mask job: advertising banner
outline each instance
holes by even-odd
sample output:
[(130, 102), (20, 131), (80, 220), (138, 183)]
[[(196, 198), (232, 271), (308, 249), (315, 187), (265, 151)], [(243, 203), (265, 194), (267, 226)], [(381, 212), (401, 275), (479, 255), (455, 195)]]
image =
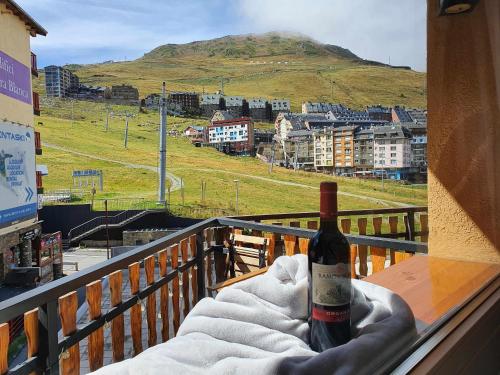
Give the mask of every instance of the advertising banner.
[(32, 104), (31, 79), (31, 72), (29, 68), (13, 58), (1, 51), (0, 52), (0, 93), (28, 104)]
[(37, 203), (35, 157), (35, 145), (34, 132), (33, 128), (2, 121), (0, 119), (0, 227), (9, 226), (12, 222), (35, 217), (37, 213)]

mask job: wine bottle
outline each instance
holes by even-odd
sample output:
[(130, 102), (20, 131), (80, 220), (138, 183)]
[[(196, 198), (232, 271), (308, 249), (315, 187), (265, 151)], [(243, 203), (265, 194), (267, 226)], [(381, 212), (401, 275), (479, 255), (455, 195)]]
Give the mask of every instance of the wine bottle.
[(309, 308), (310, 346), (313, 350), (319, 352), (344, 344), (351, 339), (350, 327), (350, 303), (351, 297), (350, 250), (348, 242), (337, 226), (338, 209), (337, 204), (337, 184), (333, 182), (323, 182), (320, 186), (320, 228), (310, 242), (308, 250), (309, 286)]

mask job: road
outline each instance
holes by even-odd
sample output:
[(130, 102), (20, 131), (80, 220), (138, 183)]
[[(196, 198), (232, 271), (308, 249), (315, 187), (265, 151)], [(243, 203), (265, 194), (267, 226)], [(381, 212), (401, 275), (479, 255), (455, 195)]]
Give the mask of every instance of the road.
[[(122, 165), (131, 168), (143, 169), (151, 171), (157, 172), (157, 168), (153, 166), (141, 164), (126, 162), (89, 154), (84, 153), (56, 145), (44, 142), (42, 146), (93, 159)], [(237, 176), (259, 180), (280, 185), (292, 186), (297, 187), (315, 190), (319, 190), (319, 186), (314, 186), (298, 183), (278, 180), (267, 177), (257, 176), (236, 172), (221, 170), (223, 171), (204, 168), (190, 168), (188, 169), (208, 173), (221, 172)], [(395, 201), (376, 198), (364, 195), (341, 191), (337, 194), (348, 196), (373, 202), (387, 207), (392, 206), (408, 207), (413, 205), (407, 203)], [(167, 177), (171, 182), (171, 192), (181, 188), (181, 178), (167, 171)], [(181, 168), (185, 170), (189, 168)]]

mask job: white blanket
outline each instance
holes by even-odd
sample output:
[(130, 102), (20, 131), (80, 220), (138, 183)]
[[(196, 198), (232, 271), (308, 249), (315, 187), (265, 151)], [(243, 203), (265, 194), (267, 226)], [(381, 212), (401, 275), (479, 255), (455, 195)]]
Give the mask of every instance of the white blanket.
[(352, 322), (353, 340), (346, 344), (319, 354), (308, 348), (307, 299), (307, 256), (297, 255), (291, 257), (279, 257), (266, 274), (244, 281), (222, 290), (215, 298), (204, 298), (192, 310), (182, 324), (176, 337), (165, 343), (154, 346), (132, 359), (104, 367), (95, 373), (100, 374), (267, 374), (282, 373), (371, 373), (375, 368), (366, 364), (380, 365), (391, 353), (384, 355), (384, 351), (409, 339), (415, 332), (413, 315), (404, 300), (386, 289), (361, 281), (353, 280)]

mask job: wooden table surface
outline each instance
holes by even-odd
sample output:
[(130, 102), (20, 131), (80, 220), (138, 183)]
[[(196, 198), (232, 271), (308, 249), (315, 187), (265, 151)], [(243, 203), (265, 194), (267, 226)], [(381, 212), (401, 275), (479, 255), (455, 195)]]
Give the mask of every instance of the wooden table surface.
[(409, 259), (383, 270), (364, 279), (364, 281), (371, 282), (389, 289), (400, 295), (410, 306), (417, 321), (417, 328), (420, 332), (440, 318), (452, 308), (464, 302), (482, 287), (500, 274), (500, 265), (496, 264), (461, 261), (428, 256), (414, 256)]

